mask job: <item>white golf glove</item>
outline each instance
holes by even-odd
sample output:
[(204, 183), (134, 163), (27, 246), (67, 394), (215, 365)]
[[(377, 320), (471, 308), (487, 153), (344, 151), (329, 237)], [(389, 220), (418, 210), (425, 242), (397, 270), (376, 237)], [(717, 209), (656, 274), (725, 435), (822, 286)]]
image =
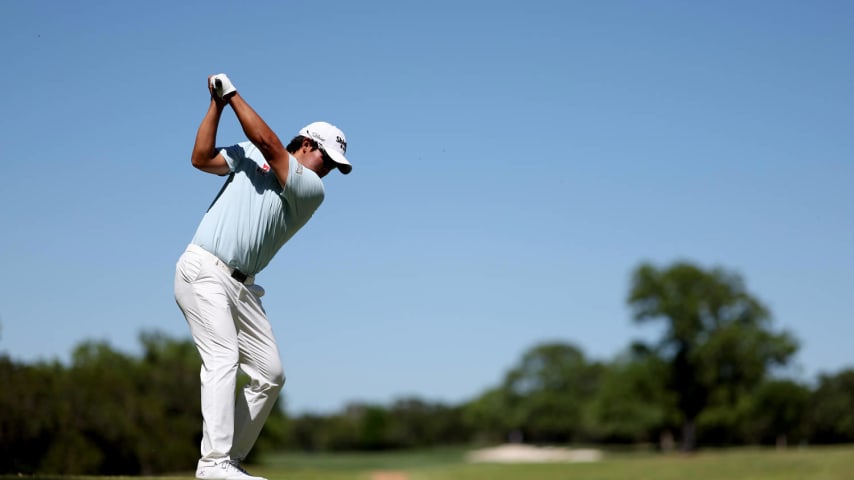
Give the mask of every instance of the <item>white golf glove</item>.
[(229, 79), (226, 74), (223, 73), (212, 76), (210, 80), (212, 89), (219, 98), (222, 99), (226, 96), (237, 91), (237, 90)]

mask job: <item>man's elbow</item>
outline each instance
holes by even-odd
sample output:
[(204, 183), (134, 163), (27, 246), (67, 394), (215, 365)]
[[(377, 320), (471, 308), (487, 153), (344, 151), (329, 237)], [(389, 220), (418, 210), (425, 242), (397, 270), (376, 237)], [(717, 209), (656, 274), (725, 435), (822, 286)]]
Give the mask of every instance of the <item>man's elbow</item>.
[(220, 175), (225, 175), (229, 173), (229, 167), (224, 157), (217, 153), (212, 156), (207, 155), (207, 154), (194, 152), (191, 156), (191, 164), (197, 169), (209, 173)]
[(199, 169), (203, 169), (209, 164), (211, 159), (206, 155), (202, 154), (198, 152), (194, 152), (191, 156), (191, 163), (195, 168)]

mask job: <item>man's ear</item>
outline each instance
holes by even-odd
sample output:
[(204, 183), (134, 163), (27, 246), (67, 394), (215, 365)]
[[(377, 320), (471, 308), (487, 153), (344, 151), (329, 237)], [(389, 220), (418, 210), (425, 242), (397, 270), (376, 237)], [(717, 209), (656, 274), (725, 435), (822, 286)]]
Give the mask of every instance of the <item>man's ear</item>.
[(308, 149), (305, 151), (309, 152), (314, 150), (315, 146), (313, 141), (307, 138), (303, 138), (302, 148)]

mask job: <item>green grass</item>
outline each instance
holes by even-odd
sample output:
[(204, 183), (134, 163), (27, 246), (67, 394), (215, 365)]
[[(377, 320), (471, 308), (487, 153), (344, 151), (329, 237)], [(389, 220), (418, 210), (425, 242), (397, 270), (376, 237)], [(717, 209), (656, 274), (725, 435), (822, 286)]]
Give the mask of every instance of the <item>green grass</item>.
[[(593, 463), (500, 465), (502, 464), (467, 464), (464, 460), (464, 450), (451, 448), (412, 452), (361, 454), (279, 454), (265, 458), (264, 465), (250, 466), (253, 474), (266, 476), (271, 480), (371, 480), (375, 471), (394, 471), (405, 472), (408, 480), (641, 480), (854, 480), (854, 446), (826, 447), (792, 448), (786, 450), (739, 448), (741, 449), (705, 450), (695, 454), (610, 453), (606, 455), (602, 462)], [(27, 478), (50, 478), (67, 480), (72, 477), (44, 476)], [(177, 478), (192, 479), (192, 472), (188, 471)], [(0, 478), (21, 479), (18, 475)], [(170, 477), (153, 477), (162, 480)]]
[(741, 449), (707, 450), (691, 455), (678, 454), (624, 453), (607, 454), (602, 462), (593, 463), (504, 465), (500, 464), (468, 464), (463, 461), (464, 450), (454, 449), (398, 453), (323, 455), (287, 454), (268, 457), (265, 467), (258, 467), (252, 470), (273, 480), (369, 480), (373, 471), (402, 471), (407, 473), (409, 480), (564, 480), (569, 479), (602, 480), (847, 480), (854, 479), (854, 446), (793, 448), (780, 451), (772, 449)]
[(319, 454), (293, 453), (276, 454), (264, 458), (264, 464), (271, 467), (289, 469), (314, 469), (330, 471), (385, 470), (403, 470), (416, 469), (428, 467), (458, 465), (464, 463), (464, 456), (468, 449), (455, 447), (397, 452)]

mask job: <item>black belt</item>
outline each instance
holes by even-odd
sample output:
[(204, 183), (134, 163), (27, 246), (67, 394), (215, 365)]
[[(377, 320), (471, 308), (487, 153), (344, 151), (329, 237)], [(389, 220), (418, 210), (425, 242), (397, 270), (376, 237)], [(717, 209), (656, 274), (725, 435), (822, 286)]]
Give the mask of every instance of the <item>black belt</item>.
[(244, 283), (247, 279), (248, 277), (249, 276), (234, 268), (231, 274), (231, 277), (241, 283)]

